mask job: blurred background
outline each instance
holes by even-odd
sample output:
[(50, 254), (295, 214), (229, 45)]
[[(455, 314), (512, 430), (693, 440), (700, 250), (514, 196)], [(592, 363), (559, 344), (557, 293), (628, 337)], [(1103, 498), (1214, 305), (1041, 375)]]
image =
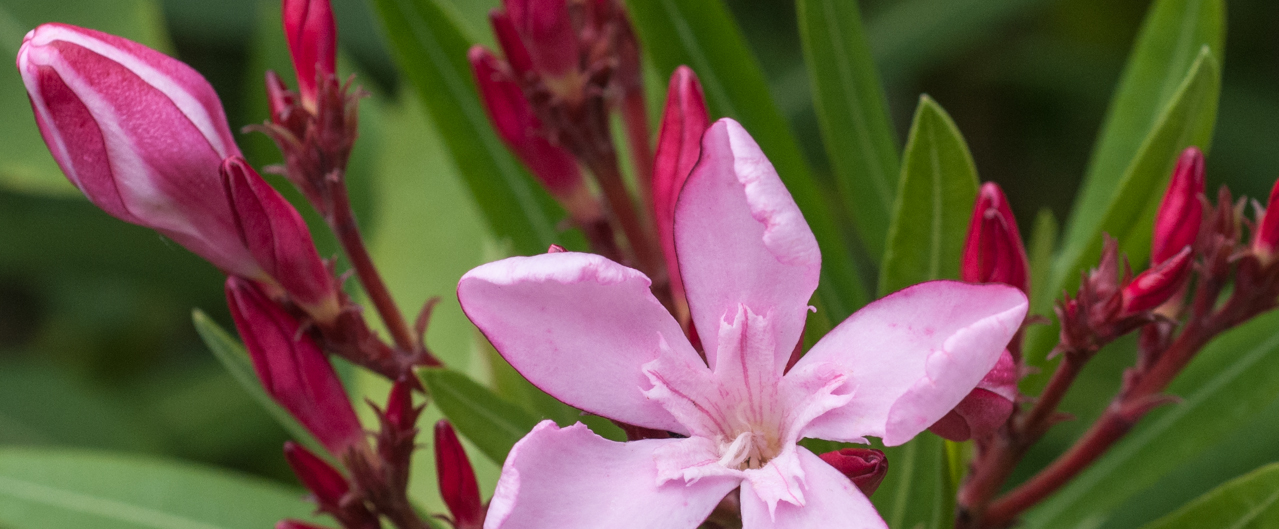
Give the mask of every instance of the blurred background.
[[(70, 446), (162, 455), (229, 467), (292, 483), (279, 449), (287, 435), (226, 373), (200, 341), (191, 324), (191, 309), (200, 308), (228, 327), (220, 274), (205, 262), (150, 231), (112, 219), (84, 200), (60, 173), (40, 140), (16, 69), (0, 68), (0, 291), (0, 443)], [(1037, 210), (1048, 207), (1062, 220), (1068, 212), (1108, 102), (1149, 2), (1098, 0), (862, 0), (862, 10), (900, 143), (920, 93), (928, 93), (949, 111), (967, 140), (982, 180), (995, 180), (1005, 188), (1026, 234)], [(378, 21), (363, 0), (333, 0), (343, 45), (342, 72), (354, 72), (371, 94), (363, 106), (361, 138), (349, 176), (361, 221), (379, 253), (396, 257), (385, 265), (400, 302), (411, 312), (430, 294), (452, 300), (451, 286), (463, 270), (502, 251), (479, 234), (473, 204), (440, 199), (460, 190), (432, 132), (422, 124), (384, 44)], [(72, 23), (126, 36), (177, 56), (203, 73), (220, 93), (233, 129), (267, 118), (261, 73), (270, 67), (291, 78), (279, 22), (279, 2), (263, 0), (62, 0), (55, 2), (0, 0), (0, 49), (13, 58), (26, 31), (47, 20)], [(1209, 189), (1227, 183), (1235, 193), (1264, 198), (1279, 172), (1279, 40), (1273, 37), (1279, 2), (1254, 1), (1229, 4), (1222, 97), (1214, 141), (1208, 160)], [(793, 3), (785, 0), (726, 0), (768, 76), (772, 93), (819, 172), (826, 168), (797, 31)], [(498, 0), (451, 0), (457, 13), (477, 42), (492, 42), (484, 16)], [(279, 162), (274, 146), (260, 134), (244, 134), (240, 144), (255, 167)], [(1105, 398), (1114, 391), (1111, 381), (1076, 388)], [(442, 312), (442, 328), (466, 330), (459, 314)], [(465, 365), (471, 352), (462, 346), (441, 354)], [(337, 254), (336, 246), (315, 228), (323, 256)], [(658, 90), (648, 100), (654, 115), (663, 100)], [(435, 331), (437, 350), (456, 343)], [(392, 211), (421, 211), (408, 217), (388, 215)], [(648, 79), (650, 87), (665, 87), (665, 79)]]

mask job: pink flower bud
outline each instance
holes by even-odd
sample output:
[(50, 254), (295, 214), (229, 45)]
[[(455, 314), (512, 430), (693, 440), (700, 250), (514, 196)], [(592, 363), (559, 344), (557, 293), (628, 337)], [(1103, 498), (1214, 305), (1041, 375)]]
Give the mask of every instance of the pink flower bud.
[(364, 433), (345, 390), (325, 355), (309, 335), (302, 331), (300, 323), (258, 290), (250, 281), (232, 276), (227, 279), (226, 292), (231, 313), (258, 375), (267, 393), (287, 410), (323, 444), (334, 454), (341, 454), (349, 448), (364, 443)]
[(995, 366), (961, 402), (950, 412), (931, 426), (929, 430), (942, 437), (957, 442), (975, 438), (983, 438), (994, 434), (1007, 420), (1013, 409), (1013, 405), (1018, 393), (1017, 386), (1017, 368), (1016, 363), (1009, 350), (1004, 350)]
[(336, 282), (317, 252), (308, 229), (301, 216), (285, 198), (263, 179), (240, 156), (232, 156), (223, 161), (221, 171), (226, 196), (230, 203), (239, 235), (255, 260), (289, 295), (292, 300), (318, 320), (328, 321), (337, 316), (340, 309)]
[(674, 238), (674, 218), (676, 202), (685, 182), (700, 157), (702, 135), (709, 126), (709, 116), (701, 86), (694, 72), (686, 66), (680, 66), (675, 70), (670, 81), (657, 144), (652, 182), (652, 192), (655, 224), (667, 266), (673, 292), (678, 300), (683, 298), (683, 286), (676, 256)]
[(504, 0), (503, 4), (513, 25), (524, 41), (533, 65), (541, 74), (551, 77), (561, 77), (569, 74), (579, 68), (578, 38), (568, 9), (567, 0)]
[(337, 31), (329, 0), (282, 0), (282, 13), (285, 33), (297, 78), (301, 99), (307, 108), (312, 109), (316, 106), (318, 83), (322, 78), (334, 76), (336, 71)]
[(453, 429), (447, 420), (441, 420), (435, 424), (434, 434), (436, 463), (440, 490), (444, 501), (453, 517), (456, 525), (459, 529), (478, 528), (483, 524), (484, 510), (474, 472), (467, 456)]
[(519, 34), (506, 12), (499, 10), (492, 10), (490, 14), (490, 20), (498, 45), (501, 49), (517, 81), (522, 80), (533, 68), (532, 59)]
[(888, 462), (883, 452), (875, 449), (851, 448), (844, 448), (839, 450), (825, 453), (818, 456), (824, 461), (845, 475), (868, 497), (876, 491), (888, 471)]
[(295, 442), (287, 441), (284, 446), (284, 453), (287, 461), (294, 473), (302, 483), (313, 495), (317, 503), (324, 509), (328, 507), (335, 507), (341, 503), (342, 499), (350, 490), (349, 483), (339, 472), (322, 459)]
[(1158, 264), (1170, 259), (1188, 245), (1193, 245), (1197, 237), (1203, 218), (1203, 203), (1198, 196), (1204, 193), (1205, 179), (1203, 153), (1197, 148), (1192, 146), (1185, 149), (1181, 155), (1175, 168), (1155, 220), (1152, 244), (1151, 263)]
[(285, 124), (288, 120), (288, 115), (295, 106), (294, 95), (274, 71), (267, 71), (265, 75), (265, 82), (267, 90), (268, 102), (271, 121), (277, 124)]
[(999, 186), (993, 182), (987, 182), (982, 186), (976, 202), (963, 252), (961, 280), (980, 283), (1004, 283), (1028, 292), (1029, 284), (1029, 268), (1027, 255), (1014, 217), (1007, 200)]
[(70, 181), (98, 207), (124, 221), (155, 229), (228, 273), (255, 279), (263, 274), (238, 237), (217, 172), (223, 158), (238, 154), (221, 105), (211, 86), (194, 70), (177, 60), (129, 40), (88, 29), (62, 24), (43, 24), (27, 34), (16, 59), (41, 133), (53, 156)]
[(510, 77), (503, 64), (486, 49), (477, 45), (471, 49), (468, 55), (486, 111), (500, 137), (551, 193), (562, 200), (570, 196), (583, 185), (580, 169), (572, 155), (566, 150), (552, 144), (542, 133), (543, 127), (525, 98), (521, 89)]
[(1265, 210), (1258, 221), (1253, 240), (1252, 248), (1255, 254), (1265, 263), (1269, 263), (1273, 257), (1276, 248), (1279, 244), (1279, 180), (1273, 187)]
[(1179, 252), (1135, 277), (1122, 291), (1122, 305), (1121, 314), (1129, 315), (1153, 309), (1163, 304), (1179, 292), (1182, 284), (1187, 278), (1191, 270), (1192, 256), (1191, 246), (1183, 246)]

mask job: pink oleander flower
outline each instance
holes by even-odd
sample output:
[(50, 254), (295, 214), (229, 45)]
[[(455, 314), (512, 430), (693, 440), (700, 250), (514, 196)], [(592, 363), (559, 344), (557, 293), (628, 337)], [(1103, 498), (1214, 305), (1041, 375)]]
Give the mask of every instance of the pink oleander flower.
[(818, 282), (821, 256), (813, 234), (773, 168), (750, 136), (733, 120), (716, 122), (702, 137), (702, 158), (685, 184), (675, 212), (675, 242), (691, 314), (707, 353), (704, 363), (672, 317), (653, 296), (647, 276), (596, 255), (566, 252), (508, 259), (477, 267), (462, 278), (457, 292), (465, 312), (509, 362), (534, 384), (572, 406), (632, 425), (671, 432), (679, 436), (618, 443), (597, 436), (580, 423), (563, 429), (546, 420), (515, 445), (506, 460), (484, 528), (693, 528), (700, 524), (727, 493), (740, 486), (744, 528), (886, 527), (870, 503), (846, 475), (795, 443), (806, 437), (853, 442), (875, 435), (891, 446), (905, 443), (947, 413), (987, 374), (1021, 322), (1027, 307), (1025, 296), (1014, 287), (938, 281), (916, 285), (872, 303), (833, 329), (787, 372), (783, 369), (801, 336), (810, 298)]

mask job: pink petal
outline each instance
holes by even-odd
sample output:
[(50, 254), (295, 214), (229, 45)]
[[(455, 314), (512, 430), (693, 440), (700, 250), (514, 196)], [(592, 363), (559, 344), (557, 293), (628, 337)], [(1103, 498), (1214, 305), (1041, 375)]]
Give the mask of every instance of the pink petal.
[(778, 502), (774, 510), (770, 513), (769, 505), (762, 500), (755, 485), (749, 481), (742, 483), (741, 506), (744, 529), (797, 529), (820, 528), (863, 529), (886, 529), (887, 527), (870, 502), (847, 477), (804, 448), (798, 448), (798, 460), (803, 472), (804, 501), (802, 506), (786, 502)]
[(534, 384), (564, 402), (590, 412), (638, 426), (686, 433), (684, 428), (659, 403), (648, 399), (643, 392), (652, 386), (640, 367), (660, 356), (663, 340), (676, 359), (699, 360), (675, 320), (649, 292), (650, 280), (641, 273), (597, 255), (565, 252), (526, 257), (515, 257), (483, 265), (467, 273), (458, 284), (458, 296), (465, 313), (515, 369)]
[(758, 314), (772, 314), (774, 343), (780, 352), (774, 359), (781, 370), (802, 333), (808, 302), (817, 285), (821, 258), (817, 243), (803, 216), (759, 146), (736, 121), (722, 118), (706, 131), (702, 141), (702, 157), (685, 184), (676, 207), (674, 231), (679, 264), (693, 319), (713, 368), (720, 321), (733, 317), (739, 304), (745, 304)]
[(659, 482), (654, 452), (665, 445), (684, 441), (675, 439), (647, 440), (618, 443), (598, 437), (580, 423), (560, 430), (552, 421), (544, 421), (514, 446), (507, 459), (487, 514), (484, 529), (564, 528), (648, 529), (653, 528), (692, 529), (698, 526), (726, 494), (738, 485), (741, 479), (732, 477), (708, 477), (687, 484), (680, 480)]
[(852, 315), (823, 338), (796, 365), (795, 370), (809, 364), (828, 362), (837, 364), (851, 373), (847, 384), (853, 393), (853, 401), (814, 420), (805, 431), (806, 437), (851, 441), (866, 435), (880, 437), (889, 447), (904, 443), (952, 410), (990, 371), (1026, 315), (1027, 301), (1021, 290), (1003, 284), (976, 285), (947, 281), (935, 281), (916, 285), (882, 298)]

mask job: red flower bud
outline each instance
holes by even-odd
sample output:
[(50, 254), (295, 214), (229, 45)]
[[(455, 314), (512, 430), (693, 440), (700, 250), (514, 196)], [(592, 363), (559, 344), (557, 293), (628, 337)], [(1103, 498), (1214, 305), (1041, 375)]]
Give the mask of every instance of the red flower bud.
[(676, 257), (673, 229), (673, 222), (677, 198), (685, 182), (700, 157), (702, 135), (709, 126), (709, 116), (700, 84), (694, 72), (686, 66), (680, 66), (674, 72), (669, 84), (666, 105), (663, 113), (656, 151), (652, 184), (655, 224), (666, 262), (673, 291), (677, 299), (683, 299), (683, 287)]
[(322, 459), (295, 442), (287, 441), (284, 446), (284, 453), (288, 463), (304, 486), (312, 493), (317, 503), (325, 510), (336, 510), (342, 499), (350, 490), (349, 483), (339, 472)]
[(492, 10), (490, 14), (490, 20), (498, 45), (502, 50), (517, 82), (523, 79), (533, 68), (532, 59), (519, 34), (507, 13), (500, 10)]
[(500, 137), (550, 192), (562, 201), (569, 197), (583, 185), (580, 170), (575, 159), (567, 150), (552, 144), (542, 132), (543, 128), (520, 88), (512, 79), (503, 64), (487, 50), (477, 45), (471, 49), (468, 55), (486, 111)]
[(221, 188), (218, 170), (223, 158), (239, 154), (217, 95), (201, 75), (180, 61), (121, 37), (63, 24), (43, 24), (26, 35), (16, 60), (40, 130), (53, 156), (70, 181), (98, 207), (124, 221), (155, 229), (228, 273), (253, 278), (262, 278), (262, 272), (241, 242)]
[(1187, 278), (1191, 270), (1192, 254), (1190, 246), (1185, 246), (1178, 253), (1140, 274), (1122, 289), (1122, 314), (1129, 315), (1153, 309), (1161, 305), (1178, 293), (1181, 285)]
[(436, 423), (434, 431), (435, 449), (435, 457), (440, 491), (444, 501), (454, 519), (456, 526), (460, 529), (478, 528), (482, 526), (484, 518), (484, 510), (474, 472), (467, 456), (457, 436), (447, 420), (442, 420)]
[(1162, 201), (1155, 220), (1152, 244), (1151, 263), (1156, 264), (1162, 263), (1180, 252), (1184, 247), (1195, 243), (1203, 218), (1203, 203), (1199, 197), (1204, 191), (1205, 182), (1203, 153), (1197, 148), (1192, 146), (1185, 149), (1181, 155), (1171, 177), (1166, 193)]
[(297, 78), (299, 90), (304, 106), (313, 111), (316, 106), (318, 83), (321, 79), (336, 75), (337, 31), (329, 0), (282, 0), (282, 14), (285, 33)]
[(579, 69), (579, 57), (578, 38), (568, 10), (567, 0), (503, 0), (507, 15), (524, 42), (534, 67), (543, 75), (551, 77), (563, 77)]
[(999, 186), (991, 181), (982, 186), (975, 205), (963, 253), (961, 268), (961, 280), (982, 283), (1004, 283), (1028, 292), (1029, 284), (1029, 269), (1028, 260), (1015, 219), (1005, 196)]
[(318, 320), (328, 321), (337, 316), (340, 309), (336, 282), (317, 252), (308, 229), (301, 216), (286, 199), (264, 180), (239, 156), (226, 158), (221, 167), (225, 193), (231, 206), (237, 229), (244, 245), (267, 274), (283, 287), (293, 301)]
[(883, 452), (875, 449), (851, 448), (844, 448), (839, 450), (825, 453), (818, 456), (824, 461), (845, 475), (868, 497), (872, 495), (882, 482), (888, 470), (888, 462)]
[(1273, 187), (1265, 210), (1258, 221), (1252, 244), (1253, 251), (1263, 263), (1269, 263), (1273, 257), (1276, 248), (1279, 244), (1279, 180)]
[(295, 103), (293, 94), (274, 71), (267, 71), (265, 75), (265, 82), (267, 89), (268, 102), (271, 121), (277, 124), (283, 124), (287, 122), (289, 113), (292, 112)]
[(414, 406), (412, 398), (414, 385), (409, 378), (402, 378), (394, 383), (388, 398), (385, 414), (389, 423), (401, 432), (407, 432), (416, 428), (416, 422), (422, 408)]
[(267, 393), (287, 410), (328, 449), (335, 454), (341, 454), (348, 448), (365, 442), (363, 430), (356, 416), (346, 392), (327, 358), (310, 336), (301, 331), (300, 323), (263, 294), (249, 281), (232, 276), (227, 279), (226, 292), (231, 313), (258, 375)]
[(994, 434), (1007, 420), (1013, 409), (1013, 405), (1018, 393), (1017, 386), (1018, 373), (1016, 363), (1009, 351), (1004, 350), (995, 366), (961, 402), (945, 416), (932, 425), (929, 430), (938, 435), (949, 440), (958, 442), (974, 438), (983, 438)]

